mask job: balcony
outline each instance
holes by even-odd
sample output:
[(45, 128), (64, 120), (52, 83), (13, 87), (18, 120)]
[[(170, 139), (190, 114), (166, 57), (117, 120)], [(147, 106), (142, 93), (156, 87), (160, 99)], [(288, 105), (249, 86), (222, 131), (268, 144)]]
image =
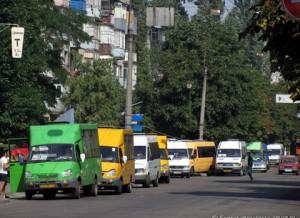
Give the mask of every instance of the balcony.
[(100, 55), (112, 55), (112, 48), (111, 44), (100, 44), (100, 50), (99, 48), (100, 52)]

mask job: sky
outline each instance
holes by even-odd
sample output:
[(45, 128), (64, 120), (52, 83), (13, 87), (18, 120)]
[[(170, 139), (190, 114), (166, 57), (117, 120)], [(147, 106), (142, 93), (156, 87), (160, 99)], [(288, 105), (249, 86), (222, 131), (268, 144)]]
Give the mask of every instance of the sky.
[[(190, 17), (191, 16), (192, 16), (196, 14), (197, 13), (197, 9), (196, 5), (192, 2), (185, 1), (187, 2), (184, 4), (183, 4), (187, 11)], [(223, 16), (228, 16), (226, 15), (230, 12), (234, 5), (233, 1), (235, 0), (225, 0), (225, 15)]]

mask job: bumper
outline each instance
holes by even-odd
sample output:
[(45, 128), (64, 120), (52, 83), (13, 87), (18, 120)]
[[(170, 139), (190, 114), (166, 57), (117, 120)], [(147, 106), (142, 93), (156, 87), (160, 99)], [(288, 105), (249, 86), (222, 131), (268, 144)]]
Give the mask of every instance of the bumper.
[(242, 167), (216, 167), (215, 170), (217, 173), (240, 173), (240, 172), (242, 169)]
[(98, 182), (98, 188), (103, 189), (108, 189), (117, 187), (121, 185), (122, 183), (120, 179), (121, 178), (111, 179), (105, 179), (103, 178), (99, 184)]
[(267, 167), (257, 167), (253, 166), (252, 169), (253, 172), (266, 172), (267, 171)]
[(190, 174), (190, 169), (170, 169), (170, 175), (185, 175)]
[(280, 169), (281, 172), (286, 173), (298, 173), (298, 169)]
[(62, 190), (71, 189), (75, 189), (78, 183), (76, 179), (72, 180), (54, 181), (26, 181), (25, 184), (25, 189), (29, 191), (40, 191), (52, 189), (53, 190)]

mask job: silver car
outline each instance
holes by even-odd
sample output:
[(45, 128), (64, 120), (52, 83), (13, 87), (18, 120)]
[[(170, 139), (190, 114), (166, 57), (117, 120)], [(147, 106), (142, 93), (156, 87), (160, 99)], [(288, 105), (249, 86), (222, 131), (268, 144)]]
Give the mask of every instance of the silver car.
[(255, 172), (267, 172), (268, 168), (268, 164), (266, 160), (260, 157), (254, 157), (253, 159), (253, 163), (252, 170)]

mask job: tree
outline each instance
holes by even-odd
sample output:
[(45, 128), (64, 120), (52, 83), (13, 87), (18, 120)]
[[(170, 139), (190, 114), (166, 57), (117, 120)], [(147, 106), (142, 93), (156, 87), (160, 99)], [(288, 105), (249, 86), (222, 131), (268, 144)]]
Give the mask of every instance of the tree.
[(56, 76), (56, 78), (62, 81), (66, 78), (66, 70), (63, 68), (61, 55), (62, 49), (72, 41), (77, 45), (82, 41), (90, 40), (88, 35), (82, 31), (82, 24), (89, 22), (85, 15), (73, 12), (69, 9), (55, 7), (53, 0), (29, 0), (25, 1), (19, 0), (13, 1), (5, 0), (0, 2), (0, 23), (10, 23), (17, 24), (25, 28), (24, 45), (23, 55), (22, 59), (12, 59), (11, 55), (10, 32), (8, 26), (0, 26), (0, 110), (0, 138), (14, 137), (25, 135), (28, 125), (41, 122), (46, 111), (44, 103), (45, 102), (52, 106), (58, 93), (54, 86), (54, 81), (49, 79), (46, 73), (51, 72)]
[(300, 99), (300, 56), (299, 52), (300, 46), (300, 40), (299, 36), (300, 30), (300, 24), (289, 17), (282, 9), (280, 0), (259, 0), (259, 2), (252, 7), (252, 16), (247, 27), (241, 36), (243, 37), (248, 34), (254, 35), (258, 35), (260, 40), (264, 41), (266, 44), (263, 51), (269, 51), (272, 69), (274, 71), (280, 71), (285, 79), (289, 82), (289, 92), (291, 93), (294, 100)]
[(67, 86), (69, 87), (69, 91), (64, 98), (65, 105), (70, 108), (74, 108), (76, 113), (76, 122), (93, 122), (102, 125), (119, 126), (121, 118), (121, 109), (123, 96), (122, 95), (122, 90), (112, 71), (112, 65), (110, 61), (98, 60), (91, 63), (82, 63), (79, 67), (80, 75), (74, 77), (70, 77), (67, 82)]

